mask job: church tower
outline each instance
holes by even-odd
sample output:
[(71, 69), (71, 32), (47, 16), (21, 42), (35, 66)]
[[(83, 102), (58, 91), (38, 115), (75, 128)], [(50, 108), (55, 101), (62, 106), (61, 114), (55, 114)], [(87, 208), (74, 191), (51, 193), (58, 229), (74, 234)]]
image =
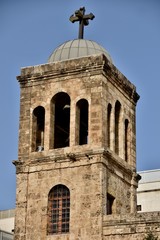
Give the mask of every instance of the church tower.
[(81, 8), (69, 19), (73, 22), (80, 21), (80, 31), (78, 39), (65, 42), (54, 50), (46, 64), (42, 65), (22, 68), (21, 75), (17, 77), (21, 89), (20, 106), (19, 151), (18, 160), (14, 162), (16, 167), (17, 185), (15, 228), (15, 240), (98, 240), (103, 239), (103, 217), (111, 214), (116, 215), (132, 213), (136, 211), (136, 191), (138, 179), (136, 172), (136, 141), (135, 128), (136, 104), (139, 97), (134, 86), (113, 64), (111, 57), (105, 49), (95, 42), (83, 39), (83, 27), (88, 24), (89, 20), (94, 18), (93, 14), (85, 15), (85, 9)]

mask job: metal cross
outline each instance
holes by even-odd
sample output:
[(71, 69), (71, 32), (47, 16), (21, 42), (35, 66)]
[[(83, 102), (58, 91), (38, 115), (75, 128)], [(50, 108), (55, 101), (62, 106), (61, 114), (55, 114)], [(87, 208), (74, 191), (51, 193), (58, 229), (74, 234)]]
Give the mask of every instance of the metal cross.
[(68, 19), (73, 23), (77, 21), (79, 21), (79, 34), (78, 38), (81, 39), (83, 39), (84, 31), (84, 26), (90, 25), (89, 24), (89, 20), (93, 20), (95, 16), (92, 13), (85, 15), (85, 7), (81, 7), (80, 9), (75, 11), (75, 15), (73, 14), (74, 15), (70, 15), (72, 16)]

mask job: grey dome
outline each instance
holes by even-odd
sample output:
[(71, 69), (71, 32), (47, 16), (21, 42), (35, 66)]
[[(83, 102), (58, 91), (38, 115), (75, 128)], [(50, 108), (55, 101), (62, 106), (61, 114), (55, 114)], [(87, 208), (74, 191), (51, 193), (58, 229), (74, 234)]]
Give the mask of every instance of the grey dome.
[(103, 53), (108, 59), (108, 60), (112, 62), (112, 60), (108, 52), (101, 46), (97, 43), (93, 41), (89, 40), (81, 39), (74, 39), (76, 40), (71, 40), (64, 43), (57, 47), (50, 56), (48, 60), (48, 63), (59, 61), (67, 60), (69, 59), (73, 59), (81, 57), (90, 56), (90, 55)]

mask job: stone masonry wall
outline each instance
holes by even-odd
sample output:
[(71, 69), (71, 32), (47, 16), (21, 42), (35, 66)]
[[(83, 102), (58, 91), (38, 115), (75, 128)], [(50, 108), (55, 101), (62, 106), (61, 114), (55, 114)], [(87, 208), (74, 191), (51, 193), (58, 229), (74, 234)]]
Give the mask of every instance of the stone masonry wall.
[[(21, 70), (21, 74), (18, 78), (21, 88), (20, 116), (19, 139), (19, 153), (18, 160), (14, 162), (17, 172), (17, 191), (16, 208), (15, 231), (15, 240), (61, 240), (98, 240), (103, 239), (102, 222), (103, 216), (106, 211), (106, 196), (108, 191), (116, 197), (114, 209), (117, 214), (119, 208), (123, 214), (135, 211), (136, 201), (135, 202), (137, 182), (135, 171), (136, 165), (135, 116), (135, 108), (138, 97), (135, 87), (102, 55), (97, 55), (68, 61), (60, 62), (25, 68)], [(64, 184), (70, 189), (71, 199), (70, 234), (66, 234), (46, 236), (47, 222), (47, 206), (48, 194), (51, 188), (58, 184)], [(61, 92), (67, 93), (71, 100), (70, 113), (70, 142), (69, 147), (54, 149), (50, 146), (53, 123), (51, 123), (51, 117), (52, 99), (54, 95)], [(88, 144), (79, 146), (76, 143), (76, 103), (81, 99), (87, 99), (89, 106), (89, 111)], [(37, 106), (42, 106), (45, 110), (44, 150), (41, 152), (36, 152), (32, 147), (33, 135), (33, 111)], [(114, 137), (114, 110), (116, 101), (121, 102), (121, 112), (119, 136), (120, 140), (120, 149), (119, 154), (115, 154)], [(128, 118), (130, 125), (128, 136), (129, 159), (125, 162), (124, 155), (124, 120)], [(111, 127), (111, 145), (108, 149), (107, 140), (107, 113), (106, 111), (108, 103), (112, 104)], [(106, 237), (108, 233), (104, 231)]]
[(157, 236), (159, 240), (160, 238), (160, 212), (151, 212), (149, 213), (141, 213), (135, 214), (129, 215), (131, 214), (123, 215), (112, 215), (104, 216), (103, 227), (103, 239), (106, 240), (144, 240), (144, 239), (147, 235), (147, 234), (151, 232), (156, 238)]
[[(74, 239), (90, 240), (94, 239), (97, 240), (102, 239), (102, 216), (103, 212), (102, 205), (102, 181), (103, 177), (102, 164), (101, 164), (98, 156), (94, 156), (90, 162), (87, 157), (76, 157), (76, 161), (73, 161), (63, 155), (63, 160), (44, 160), (43, 164), (37, 164), (33, 161), (30, 165), (30, 167), (23, 168), (17, 175), (19, 180), (18, 191), (19, 191), (17, 199), (15, 234), (15, 240), (47, 239), (50, 240), (52, 239), (57, 240), (61, 239), (66, 240), (76, 240)], [(47, 235), (47, 216), (48, 194), (51, 188), (58, 184), (62, 184), (68, 187), (70, 191), (70, 234), (52, 235)], [(24, 192), (25, 187), (24, 176), (27, 176), (27, 191)], [(24, 195), (19, 192), (23, 191)], [(23, 227), (23, 229), (19, 228)]]

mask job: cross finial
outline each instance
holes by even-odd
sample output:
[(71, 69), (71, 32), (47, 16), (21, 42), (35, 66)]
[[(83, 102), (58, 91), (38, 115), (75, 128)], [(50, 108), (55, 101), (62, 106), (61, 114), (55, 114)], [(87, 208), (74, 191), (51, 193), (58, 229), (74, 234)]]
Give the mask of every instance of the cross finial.
[(89, 20), (93, 20), (95, 16), (92, 13), (85, 15), (85, 7), (81, 7), (80, 9), (75, 11), (75, 14), (71, 15), (70, 19), (69, 20), (73, 23), (77, 21), (79, 21), (79, 34), (78, 38), (81, 39), (83, 39), (84, 31), (84, 26), (87, 26), (89, 24)]

